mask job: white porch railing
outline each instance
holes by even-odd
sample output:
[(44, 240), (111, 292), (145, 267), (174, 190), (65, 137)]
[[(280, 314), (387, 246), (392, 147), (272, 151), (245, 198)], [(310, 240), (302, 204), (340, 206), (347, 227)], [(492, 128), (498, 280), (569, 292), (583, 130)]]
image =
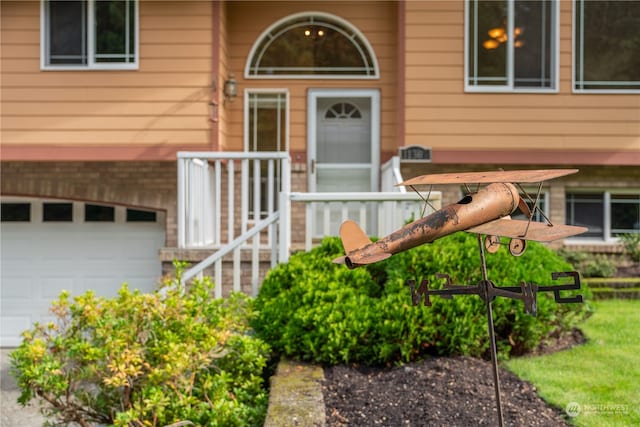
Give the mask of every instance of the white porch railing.
[[(178, 187), (177, 196), (178, 248), (188, 248), (219, 247), (234, 240), (237, 235), (244, 234), (254, 223), (276, 211), (280, 192), (290, 193), (290, 162), (288, 153), (274, 152), (178, 152)], [(269, 244), (274, 236), (269, 235)]]
[[(223, 257), (233, 252), (233, 291), (242, 291), (240, 276), (240, 254), (241, 246), (251, 239), (257, 240), (256, 236), (268, 227), (275, 227), (275, 224), (279, 218), (279, 212), (275, 212), (270, 214), (267, 218), (261, 221), (248, 231), (183, 273), (181, 280), (183, 284), (195, 277), (202, 278), (205, 269), (213, 265), (214, 267), (214, 290), (216, 299), (222, 297), (222, 263)], [(260, 281), (258, 263), (259, 265), (259, 253), (255, 245), (251, 249), (252, 255), (251, 284), (253, 296), (257, 295)], [(271, 252), (271, 268), (275, 267), (277, 260), (276, 256), (278, 250), (275, 244), (276, 240), (274, 238), (274, 246)]]
[[(398, 191), (392, 184), (402, 181), (398, 163), (388, 162), (383, 172), (387, 186), (396, 191), (356, 193), (291, 193), (291, 174), (290, 161), (287, 153), (268, 152), (179, 152), (178, 157), (178, 249), (211, 249), (212, 254), (184, 273), (182, 277), (183, 282), (203, 274), (205, 269), (213, 267), (215, 294), (219, 298), (223, 293), (223, 281), (232, 281), (232, 290), (242, 290), (242, 280), (251, 282), (251, 291), (255, 296), (259, 290), (260, 276), (261, 252), (270, 252), (269, 263), (271, 267), (288, 260), (292, 239), (309, 250), (315, 241), (325, 236), (338, 236), (339, 225), (347, 218), (354, 219), (371, 235), (383, 236), (425, 213), (425, 203), (417, 194)], [(304, 214), (292, 219), (292, 203), (305, 203)], [(223, 275), (223, 258), (232, 255), (231, 272)], [(437, 208), (440, 204), (440, 193), (432, 191), (430, 201)], [(241, 252), (251, 254), (243, 258)], [(247, 261), (251, 266), (247, 272)]]
[[(385, 192), (366, 192), (362, 193), (292, 193), (289, 198), (293, 202), (301, 202), (306, 204), (305, 215), (305, 250), (311, 250), (313, 240), (326, 236), (337, 236), (340, 224), (347, 219), (353, 219), (365, 230), (371, 235), (378, 237), (384, 236), (399, 228), (407, 222), (421, 217), (421, 215), (431, 213), (433, 208), (428, 207), (425, 213), (425, 202), (415, 193)], [(439, 207), (441, 193), (432, 191), (430, 201), (435, 207)]]

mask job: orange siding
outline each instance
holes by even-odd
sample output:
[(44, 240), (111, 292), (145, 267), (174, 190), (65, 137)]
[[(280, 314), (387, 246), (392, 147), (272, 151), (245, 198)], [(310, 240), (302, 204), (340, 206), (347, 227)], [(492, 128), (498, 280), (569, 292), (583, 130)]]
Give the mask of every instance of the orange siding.
[[(306, 152), (307, 140), (306, 131), (307, 89), (312, 88), (373, 88), (381, 90), (381, 151), (395, 151), (397, 147), (397, 65), (398, 61), (397, 48), (397, 29), (396, 18), (398, 6), (396, 2), (368, 2), (364, 8), (362, 2), (231, 2), (227, 3), (228, 18), (229, 62), (230, 69), (235, 75), (238, 82), (239, 100), (226, 107), (229, 121), (225, 150), (243, 150), (243, 106), (242, 99), (245, 89), (270, 88), (285, 88), (289, 90), (290, 98), (290, 149), (295, 152)], [(369, 41), (377, 57), (380, 68), (380, 78), (371, 80), (332, 79), (328, 80), (272, 79), (244, 79), (244, 69), (251, 48), (263, 31), (277, 21), (291, 14), (306, 11), (317, 11), (333, 14), (353, 24)]]
[(55, 145), (86, 147), (107, 145), (128, 148), (133, 144), (151, 150), (172, 147), (176, 150), (183, 147), (209, 149), (211, 142), (208, 102), (212, 95), (212, 3), (199, 1), (140, 1), (140, 57), (138, 70), (116, 71), (84, 70), (80, 71), (40, 70), (40, 1), (3, 1), (1, 6), (2, 74), (2, 147), (30, 144), (46, 149)]
[(623, 150), (637, 154), (640, 150), (640, 95), (618, 94), (573, 94), (571, 86), (572, 2), (561, 1), (560, 24), (560, 85), (558, 94), (497, 94), (464, 92), (464, 3), (460, 1), (425, 1), (405, 2), (406, 40), (405, 48), (406, 64), (405, 143), (431, 146), (435, 150), (576, 150)]

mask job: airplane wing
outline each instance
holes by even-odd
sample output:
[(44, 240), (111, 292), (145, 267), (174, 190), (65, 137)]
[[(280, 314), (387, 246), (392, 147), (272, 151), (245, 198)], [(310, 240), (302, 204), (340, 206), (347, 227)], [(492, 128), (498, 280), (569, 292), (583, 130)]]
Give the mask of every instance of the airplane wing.
[(549, 170), (521, 170), (503, 171), (471, 172), (432, 174), (424, 175), (412, 178), (396, 185), (398, 186), (407, 186), (439, 184), (492, 183), (536, 183), (576, 173), (579, 169), (551, 169)]
[[(503, 237), (530, 240), (544, 242), (548, 242), (584, 233), (589, 229), (583, 227), (567, 225), (549, 225), (540, 222), (506, 219), (502, 218), (484, 224), (467, 229), (466, 231), (477, 234), (493, 235)], [(529, 228), (526, 227), (529, 222)], [(526, 235), (522, 235), (526, 232)]]

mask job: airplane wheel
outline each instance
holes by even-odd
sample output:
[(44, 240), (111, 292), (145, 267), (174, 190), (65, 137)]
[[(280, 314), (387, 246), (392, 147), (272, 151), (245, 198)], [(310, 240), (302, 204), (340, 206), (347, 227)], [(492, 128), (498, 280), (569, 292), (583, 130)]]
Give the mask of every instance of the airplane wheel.
[(492, 235), (487, 235), (484, 240), (485, 250), (486, 248), (487, 252), (492, 253), (492, 254), (497, 252), (500, 246), (500, 239), (498, 236)]
[(526, 246), (526, 241), (523, 239), (512, 239), (509, 244), (509, 250), (512, 255), (518, 257), (516, 256), (520, 256), (525, 252)]

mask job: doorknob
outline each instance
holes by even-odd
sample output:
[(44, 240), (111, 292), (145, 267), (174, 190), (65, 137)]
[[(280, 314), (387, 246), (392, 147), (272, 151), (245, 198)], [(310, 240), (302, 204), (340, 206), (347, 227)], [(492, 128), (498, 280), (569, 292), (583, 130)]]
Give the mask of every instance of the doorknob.
[(310, 164), (311, 172), (309, 173), (314, 174), (315, 172), (315, 159), (311, 159), (311, 166)]

